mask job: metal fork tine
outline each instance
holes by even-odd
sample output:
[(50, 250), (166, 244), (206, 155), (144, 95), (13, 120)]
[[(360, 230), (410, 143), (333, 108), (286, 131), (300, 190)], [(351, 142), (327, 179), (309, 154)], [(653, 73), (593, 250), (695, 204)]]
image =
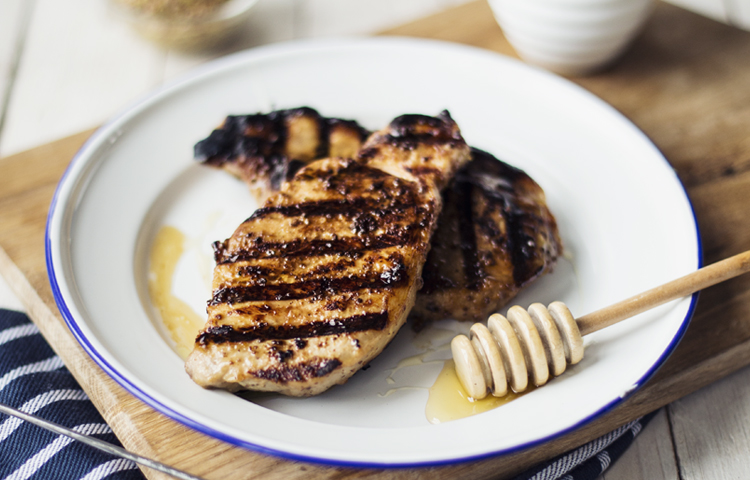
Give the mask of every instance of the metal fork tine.
[(58, 434), (64, 435), (97, 449), (116, 456), (127, 459), (158, 471), (165, 473), (182, 480), (202, 480), (202, 479), (182, 471), (145, 457), (135, 454), (117, 446), (93, 437), (83, 435), (70, 429), (49, 421), (43, 419), (37, 416), (26, 413), (4, 404), (0, 403), (0, 412), (19, 418), (30, 423)]

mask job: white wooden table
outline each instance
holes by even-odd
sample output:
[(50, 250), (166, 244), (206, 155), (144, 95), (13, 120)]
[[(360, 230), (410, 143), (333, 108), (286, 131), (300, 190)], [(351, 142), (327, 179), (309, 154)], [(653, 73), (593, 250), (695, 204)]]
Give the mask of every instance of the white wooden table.
[[(124, 23), (109, 12), (105, 0), (0, 0), (0, 158), (98, 125), (143, 94), (195, 66), (230, 51), (191, 55), (162, 50), (136, 36)], [(663, 409), (620, 460), (604, 474), (605, 479), (750, 479), (750, 368), (746, 368)], [(298, 38), (371, 33), (462, 3), (467, 0), (260, 0), (245, 32), (233, 50)], [(721, 21), (750, 29), (750, 0), (673, 0), (679, 4)], [(0, 277), (0, 307), (23, 310), (23, 306)]]

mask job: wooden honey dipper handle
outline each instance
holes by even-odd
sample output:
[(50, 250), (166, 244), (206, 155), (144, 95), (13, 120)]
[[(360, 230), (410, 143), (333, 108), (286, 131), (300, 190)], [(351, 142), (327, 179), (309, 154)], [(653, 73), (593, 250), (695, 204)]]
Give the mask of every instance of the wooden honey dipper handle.
[(575, 319), (583, 336), (584, 336), (670, 301), (686, 296), (713, 285), (750, 271), (750, 250), (704, 267), (694, 272), (614, 304)]
[(461, 383), (472, 398), (483, 399), (490, 391), (495, 397), (507, 394), (509, 384), (514, 391), (519, 392), (526, 390), (530, 376), (537, 386), (545, 384), (551, 376), (559, 375), (564, 372), (567, 364), (575, 364), (583, 358), (583, 343), (581, 337), (675, 299), (683, 297), (726, 280), (750, 271), (750, 250), (702, 268), (692, 273), (576, 319), (562, 302), (554, 302), (547, 308), (540, 304), (532, 304), (528, 310), (515, 306), (509, 309), (507, 318), (497, 314), (490, 316), (487, 327), (480, 323), (474, 324), (471, 329), (471, 339), (463, 335), (456, 336), (451, 344), (457, 374)]

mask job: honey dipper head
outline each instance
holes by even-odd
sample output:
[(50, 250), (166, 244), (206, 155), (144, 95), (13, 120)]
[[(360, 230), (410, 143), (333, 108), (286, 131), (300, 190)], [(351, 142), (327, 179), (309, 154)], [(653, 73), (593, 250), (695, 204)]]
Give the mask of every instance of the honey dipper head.
[(451, 341), (451, 348), (457, 375), (461, 384), (471, 398), (478, 399), (486, 398), (488, 392), (486, 380), (480, 363), (478, 357), (471, 344), (469, 338), (464, 335), (458, 335)]
[(482, 399), (490, 392), (498, 398), (508, 393), (508, 385), (514, 392), (523, 392), (528, 388), (529, 378), (538, 386), (545, 384), (551, 377), (562, 374), (568, 364), (576, 364), (583, 358), (583, 344), (578, 325), (567, 307), (561, 302), (553, 302), (548, 308), (538, 303), (531, 305), (527, 311), (516, 305), (509, 310), (507, 318), (499, 314), (490, 315), (487, 327), (479, 323), (472, 326), (470, 336), (459, 335), (452, 340), (451, 347), (457, 375), (462, 385), (473, 399)]

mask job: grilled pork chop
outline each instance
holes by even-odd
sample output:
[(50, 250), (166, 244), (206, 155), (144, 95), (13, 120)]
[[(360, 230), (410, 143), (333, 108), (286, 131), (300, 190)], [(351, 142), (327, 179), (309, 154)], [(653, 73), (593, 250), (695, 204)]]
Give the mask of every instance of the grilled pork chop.
[(422, 269), (441, 207), (440, 191), (448, 184), (458, 169), (469, 160), (469, 150), (450, 116), (445, 112), (437, 117), (408, 115), (397, 118), (387, 128), (372, 135), (360, 151), (358, 160), (335, 158), (316, 161), (303, 168), (233, 233), (232, 237), (215, 245), (216, 266), (213, 281), (213, 295), (208, 305), (208, 318), (186, 363), (186, 370), (198, 385), (231, 390), (247, 389), (278, 392), (294, 396), (312, 396), (344, 382), (383, 350), (406, 320), (414, 302)]
[(323, 117), (309, 106), (291, 109), (275, 111), (267, 114), (228, 116), (220, 127), (216, 129), (205, 139), (197, 143), (194, 148), (195, 158), (207, 165), (223, 169), (244, 181), (261, 204), (273, 193), (279, 190), (282, 182), (288, 180), (305, 164), (316, 159), (333, 157), (354, 158), (370, 133), (353, 121)]
[[(562, 249), (555, 220), (546, 205), (544, 192), (527, 174), (477, 149), (472, 149), (472, 160), (460, 170), (454, 183), (443, 191), (444, 205), (433, 240), (433, 248), (423, 269), (423, 287), (418, 293), (416, 303), (411, 315), (417, 329), (431, 320), (452, 318), (463, 321), (481, 321), (504, 306), (524, 287), (540, 276), (551, 271)], [(238, 176), (248, 183), (261, 204), (306, 162), (321, 156), (314, 145), (328, 145), (332, 155), (354, 156), (353, 150), (359, 150), (358, 138), (364, 138), (366, 130), (353, 121), (321, 117), (315, 110), (303, 108), (239, 117), (229, 117), (221, 128), (195, 146), (196, 158), (206, 164), (240, 172)], [(286, 151), (285, 143), (309, 145), (306, 149), (297, 149), (296, 157)], [(285, 142), (270, 143), (267, 138), (284, 138)], [(236, 125), (264, 125), (261, 129)], [(248, 137), (254, 139), (248, 154)]]

